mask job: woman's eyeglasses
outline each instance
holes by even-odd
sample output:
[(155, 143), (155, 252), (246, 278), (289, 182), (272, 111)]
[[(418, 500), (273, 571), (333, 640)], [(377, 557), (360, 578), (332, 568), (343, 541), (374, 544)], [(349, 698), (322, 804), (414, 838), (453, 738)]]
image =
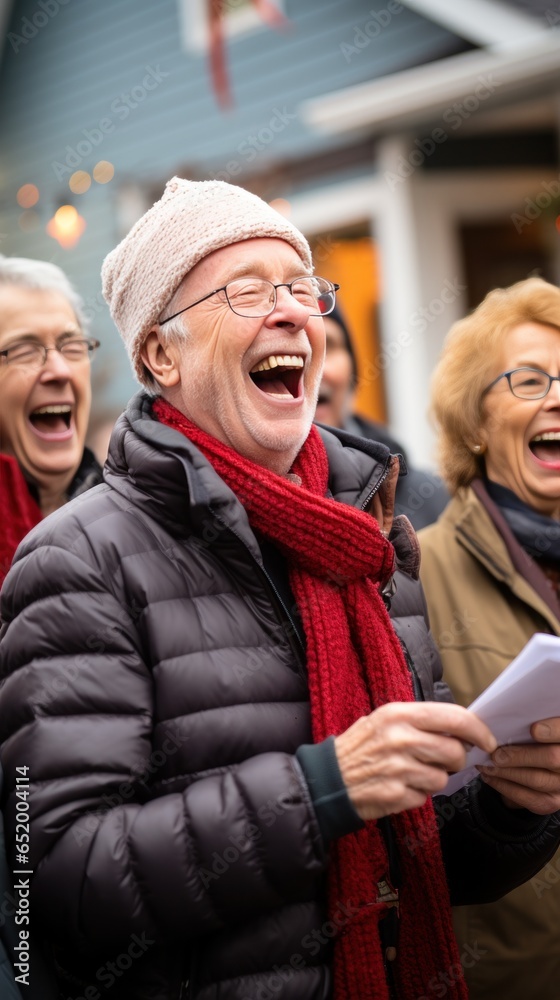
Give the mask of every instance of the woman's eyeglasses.
[(483, 390), (482, 397), (488, 392), (503, 378), (507, 379), (510, 390), (514, 396), (521, 399), (532, 400), (543, 398), (548, 394), (553, 381), (560, 381), (560, 376), (552, 376), (542, 370), (525, 367), (521, 367), (501, 374)]

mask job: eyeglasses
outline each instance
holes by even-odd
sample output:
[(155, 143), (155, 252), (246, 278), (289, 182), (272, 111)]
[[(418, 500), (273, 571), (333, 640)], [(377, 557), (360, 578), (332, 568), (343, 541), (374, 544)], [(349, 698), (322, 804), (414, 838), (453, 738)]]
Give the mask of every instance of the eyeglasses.
[(69, 363), (79, 363), (92, 358), (95, 351), (101, 344), (98, 340), (91, 338), (68, 339), (61, 344), (53, 347), (47, 347), (37, 342), (23, 342), (17, 343), (5, 350), (0, 351), (0, 356), (4, 364), (15, 365), (32, 368), (40, 368), (46, 363), (48, 351), (58, 351)]
[(209, 293), (195, 302), (174, 314), (160, 321), (161, 326), (209, 298), (223, 291), (226, 297), (227, 303), (233, 312), (240, 316), (248, 318), (266, 317), (275, 310), (277, 299), (277, 289), (281, 287), (288, 288), (292, 296), (309, 311), (309, 317), (328, 315), (334, 309), (336, 293), (340, 286), (320, 277), (314, 276), (304, 276), (287, 283), (273, 284), (270, 280), (254, 277), (245, 277), (233, 280)]
[(483, 390), (482, 396), (489, 392), (492, 387), (503, 378), (507, 379), (511, 391), (514, 396), (521, 399), (532, 400), (543, 398), (548, 394), (553, 381), (560, 381), (560, 376), (552, 376), (541, 370), (528, 367), (522, 367), (501, 374)]

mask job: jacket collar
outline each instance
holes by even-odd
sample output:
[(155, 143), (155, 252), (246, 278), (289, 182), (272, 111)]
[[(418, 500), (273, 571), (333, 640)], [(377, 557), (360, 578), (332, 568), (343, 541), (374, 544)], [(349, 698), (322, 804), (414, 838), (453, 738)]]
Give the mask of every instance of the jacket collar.
[[(80, 464), (68, 488), (66, 495), (66, 503), (85, 492), (91, 488), (100, 484), (103, 480), (103, 476), (102, 469), (90, 448), (85, 447)], [(35, 481), (31, 481), (26, 477), (27, 487), (31, 496), (36, 503), (39, 503), (39, 491)]]
[(560, 611), (558, 601), (541, 569), (517, 539), (500, 509), (490, 496), (482, 479), (475, 479), (471, 485), (473, 491), (485, 509), (504, 542), (509, 557), (515, 569), (529, 584), (558, 618)]
[(472, 486), (459, 490), (441, 516), (440, 521), (447, 525), (457, 537), (461, 544), (483, 564), (493, 576), (511, 585), (514, 574), (514, 568), (498, 525), (494, 523), (486, 506), (475, 493)]
[(80, 495), (94, 486), (98, 485), (103, 481), (102, 469), (91, 450), (86, 447), (83, 454), (81, 463), (71, 484), (68, 491), (68, 500)]
[[(260, 561), (260, 553), (247, 519), (246, 512), (235, 495), (217, 474), (205, 457), (184, 435), (154, 419), (151, 412), (152, 397), (140, 390), (131, 400), (115, 426), (111, 440), (104, 476), (105, 480), (124, 497), (130, 499), (157, 520), (170, 526), (178, 537), (184, 537), (194, 532), (205, 537), (215, 531), (216, 519), (243, 539)], [(384, 445), (356, 438), (352, 435), (318, 426), (327, 451), (330, 472), (329, 487), (334, 499), (359, 507), (364, 507), (386, 478), (390, 465), (390, 451)]]
[(541, 570), (517, 541), (499, 509), (489, 496), (482, 481), (477, 479), (466, 489), (459, 491), (441, 516), (441, 521), (447, 523), (455, 533), (460, 543), (497, 579), (503, 582), (519, 597), (534, 606), (537, 599), (539, 603), (538, 611), (546, 617), (551, 613), (558, 619), (559, 609), (554, 596)]

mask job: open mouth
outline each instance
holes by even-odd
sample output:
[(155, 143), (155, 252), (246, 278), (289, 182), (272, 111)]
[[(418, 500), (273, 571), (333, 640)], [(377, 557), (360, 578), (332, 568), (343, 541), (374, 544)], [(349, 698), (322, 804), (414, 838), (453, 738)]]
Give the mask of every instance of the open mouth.
[(304, 361), (302, 357), (294, 355), (269, 355), (256, 364), (250, 372), (250, 376), (254, 384), (262, 391), (271, 396), (287, 398), (299, 398), (301, 394), (301, 386)]
[(72, 407), (67, 404), (52, 404), (36, 408), (29, 415), (29, 420), (35, 431), (42, 436), (65, 435), (71, 430), (72, 412)]
[(542, 462), (556, 465), (560, 464), (560, 431), (552, 431), (539, 434), (534, 436), (529, 443), (529, 447), (532, 453), (538, 460)]

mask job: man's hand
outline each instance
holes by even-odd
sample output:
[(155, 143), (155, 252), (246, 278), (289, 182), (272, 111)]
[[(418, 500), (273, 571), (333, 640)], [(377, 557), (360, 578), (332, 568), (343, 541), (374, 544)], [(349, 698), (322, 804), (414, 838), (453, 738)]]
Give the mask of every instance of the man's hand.
[(486, 725), (474, 715), (461, 706), (434, 702), (414, 703), (395, 702), (386, 705), (359, 719), (347, 730), (335, 739), (335, 748), (341, 773), (354, 807), (364, 821), (422, 806), (429, 795), (442, 791), (447, 782), (448, 774), (465, 767), (465, 744), (476, 745), (490, 754), (497, 748), (497, 742)]
[(502, 796), (505, 804), (512, 808), (525, 808), (539, 815), (548, 815), (560, 809), (560, 718), (553, 718), (534, 723), (531, 728), (531, 734), (536, 743), (532, 744), (504, 746), (498, 748), (492, 755), (493, 765), (479, 766), (479, 770), (484, 780)]

